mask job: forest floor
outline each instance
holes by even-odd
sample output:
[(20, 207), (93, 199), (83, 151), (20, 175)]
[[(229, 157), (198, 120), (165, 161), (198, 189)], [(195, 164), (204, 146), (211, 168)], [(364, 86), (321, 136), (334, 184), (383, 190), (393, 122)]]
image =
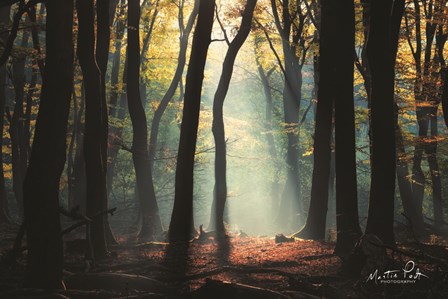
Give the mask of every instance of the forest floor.
[[(76, 247), (76, 242), (66, 242), (64, 277), (67, 290), (50, 292), (46, 291), (21, 288), (25, 266), (25, 256), (19, 257), (15, 263), (8, 262), (8, 252), (11, 248), (17, 231), (17, 226), (0, 226), (0, 298), (205, 298), (387, 298), (448, 298), (448, 244), (442, 239), (435, 237), (423, 243), (412, 242), (398, 243), (398, 251), (382, 248), (384, 263), (379, 262), (382, 258), (376, 256), (368, 269), (364, 269), (357, 278), (350, 278), (341, 274), (341, 259), (333, 254), (334, 244), (330, 242), (322, 242), (299, 240), (277, 243), (274, 237), (262, 236), (258, 237), (234, 236), (219, 242), (209, 238), (203, 242), (196, 241), (186, 244), (171, 245), (161, 242), (137, 244), (126, 236), (119, 237), (119, 245), (112, 246), (110, 257), (104, 260), (97, 261), (95, 267), (85, 261), (81, 249)], [(388, 277), (389, 283), (381, 282), (381, 279), (369, 279), (369, 274), (374, 274), (375, 264), (380, 266), (378, 277), (386, 270), (397, 270), (400, 277), (410, 261), (416, 262), (413, 274), (422, 273), (414, 278), (396, 282), (397, 278)]]

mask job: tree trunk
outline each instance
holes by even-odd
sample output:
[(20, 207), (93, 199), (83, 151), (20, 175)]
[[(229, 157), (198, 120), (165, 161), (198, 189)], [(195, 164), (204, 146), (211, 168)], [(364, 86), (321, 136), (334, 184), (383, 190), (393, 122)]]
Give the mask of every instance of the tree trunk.
[[(116, 7), (116, 2), (113, 3), (109, 0), (96, 0), (97, 24), (96, 58), (100, 72), (101, 84), (101, 152), (103, 171), (105, 194), (102, 199), (102, 211), (109, 209), (108, 208), (107, 176), (108, 154), (107, 156), (108, 148), (108, 117), (106, 91), (106, 74), (109, 55), (111, 16), (110, 18), (111, 5), (115, 13), (114, 4)], [(114, 237), (108, 220), (108, 214), (104, 214), (104, 224), (107, 244), (118, 244)]]
[(191, 14), (188, 21), (187, 25), (181, 34), (180, 43), (180, 49), (177, 60), (178, 64), (174, 75), (169, 87), (157, 108), (154, 114), (151, 126), (149, 146), (149, 158), (151, 162), (151, 168), (153, 171), (153, 166), (156, 152), (157, 148), (159, 128), (161, 119), (168, 105), (175, 93), (180, 81), (181, 81), (186, 62), (186, 57), (188, 46), (189, 36), (193, 27), (196, 17), (198, 13), (199, 5), (199, 0), (195, 0), (195, 5)]
[[(0, 189), (0, 223), (9, 223), (10, 221), (8, 210), (8, 201), (5, 183), (3, 157), (3, 139), (4, 121), (6, 98), (6, 90), (5, 90), (7, 75), (7, 70), (5, 65), (0, 67), (0, 134)], [(10, 21), (10, 6), (5, 6), (0, 8), (0, 23), (5, 26), (9, 25)], [(0, 35), (0, 42), (5, 43), (8, 37), (7, 33)]]
[[(109, 103), (110, 107), (109, 112), (109, 117), (120, 121), (124, 120), (126, 104), (126, 94), (125, 90), (126, 86), (127, 60), (127, 56), (125, 53), (125, 63), (122, 80), (123, 84), (123, 89), (121, 95), (119, 93), (118, 87), (121, 59), (122, 40), (124, 35), (125, 24), (121, 18), (118, 18), (116, 23), (115, 36), (116, 39), (115, 44), (115, 52), (113, 55), (112, 67), (110, 81), (111, 79), (111, 89)], [(122, 126), (111, 126), (109, 129), (109, 140), (107, 183), (108, 197), (112, 190), (115, 171), (116, 160), (120, 147), (117, 143), (122, 139)], [(123, 8), (126, 0), (121, 0), (119, 16), (124, 13)], [(118, 99), (120, 95), (120, 102)]]
[(296, 236), (309, 239), (325, 239), (326, 218), (328, 201), (331, 154), (331, 140), (333, 105), (333, 93), (336, 87), (333, 83), (334, 79), (333, 69), (335, 68), (335, 59), (332, 46), (336, 35), (337, 21), (335, 14), (335, 8), (331, 1), (325, 0), (321, 0), (321, 16), (319, 48), (319, 84), (317, 100), (316, 121), (314, 139), (314, 165), (312, 179), (312, 184), (310, 205), (307, 219), (304, 227)]
[(24, 182), (24, 211), (28, 250), (25, 287), (49, 289), (62, 288), (62, 271), (63, 257), (61, 231), (59, 215), (59, 182), (64, 166), (66, 158), (66, 138), (68, 117), (73, 84), (73, 0), (46, 0), (47, 13), (46, 34), (46, 59), (39, 113), (37, 117), (35, 135), (31, 153), (29, 167)]
[[(296, 30), (292, 23), (293, 17), (290, 12), (290, 4), (289, 0), (282, 1), (282, 25), (277, 12), (276, 1), (271, 0), (271, 6), (274, 12), (274, 17), (277, 29), (281, 35), (284, 60), (284, 73), (285, 79), (283, 91), (283, 101), (285, 128), (288, 142), (287, 145), (286, 162), (287, 166), (287, 177), (280, 204), (279, 211), (276, 221), (280, 227), (295, 226), (300, 221), (302, 212), (300, 197), (299, 171), (298, 167), (299, 153), (298, 155), (299, 140), (297, 130), (299, 113), (300, 109), (302, 81), (301, 66), (296, 55), (297, 47), (301, 32), (296, 32), (292, 42), (290, 41), (291, 37), (291, 31)], [(303, 31), (301, 15), (299, 15), (299, 31)]]
[(214, 195), (216, 199), (215, 210), (211, 212), (215, 214), (215, 228), (220, 233), (225, 233), (224, 218), (224, 210), (227, 197), (226, 160), (226, 147), (225, 132), (223, 114), (223, 109), (224, 101), (228, 91), (237, 54), (244, 43), (250, 31), (254, 10), (257, 0), (248, 0), (245, 7), (242, 17), (242, 22), (239, 30), (237, 34), (230, 44), (223, 62), (223, 67), (217, 90), (214, 97), (213, 106), (213, 119), (212, 128), (215, 144), (215, 182)]
[(372, 132), (371, 175), (371, 184), (368, 217), (366, 229), (366, 233), (375, 234), (385, 243), (393, 245), (395, 243), (393, 229), (396, 161), (395, 152), (394, 97), (394, 60), (391, 32), (391, 24), (392, 0), (377, 0), (371, 2), (370, 13), (370, 30), (367, 42), (367, 55), (371, 78), (371, 128)]
[(211, 34), (213, 23), (215, 0), (200, 0), (198, 19), (194, 35), (189, 65), (187, 73), (183, 112), (175, 180), (175, 197), (169, 232), (170, 241), (184, 241), (189, 240), (194, 227), (193, 216), (193, 187), (194, 167), (195, 151), (198, 128), (202, 86), (204, 75), (204, 71), (208, 49), (211, 41)]
[(84, 115), (85, 105), (85, 100), (84, 83), (81, 86), (81, 94), (79, 106), (78, 116), (76, 120), (73, 120), (77, 123), (76, 125), (75, 140), (76, 144), (76, 148), (75, 155), (73, 163), (73, 169), (71, 175), (72, 184), (73, 190), (73, 200), (72, 207), (79, 206), (81, 213), (85, 214), (86, 210), (86, 181), (85, 162), (83, 146), (84, 140), (84, 123), (82, 119)]
[[(85, 116), (84, 152), (86, 175), (86, 213), (88, 217), (98, 213), (105, 209), (104, 203), (106, 202), (106, 169), (105, 156), (103, 146), (104, 136), (103, 109), (103, 95), (101, 89), (101, 75), (95, 57), (95, 36), (94, 31), (95, 21), (93, 0), (77, 0), (76, 4), (78, 19), (78, 38), (77, 53), (83, 76), (85, 92), (85, 101), (86, 105)], [(105, 257), (107, 254), (107, 246), (105, 238), (105, 217), (102, 215), (93, 219), (93, 223), (87, 227), (91, 240), (91, 249), (86, 252), (88, 256), (93, 253), (91, 258), (98, 259)]]
[[(28, 146), (24, 150), (22, 141), (25, 135), (24, 128), (24, 115), (23, 111), (24, 103), (24, 91), (26, 78), (25, 74), (26, 54), (20, 54), (13, 63), (13, 81), (15, 96), (15, 102), (13, 115), (10, 119), (10, 126), (9, 130), (11, 141), (12, 161), (13, 183), (13, 189), (18, 209), (19, 216), (21, 217), (23, 213), (23, 181), (27, 165), (27, 156)], [(21, 47), (28, 47), (29, 39), (30, 36), (29, 31), (25, 31), (22, 36)]]
[(278, 161), (278, 154), (276, 149), (274, 137), (272, 133), (273, 129), (272, 115), (274, 107), (273, 106), (273, 100), (271, 91), (271, 87), (269, 81), (269, 77), (272, 72), (275, 69), (273, 68), (267, 72), (264, 70), (259, 58), (260, 58), (261, 53), (258, 53), (258, 48), (261, 41), (259, 37), (255, 37), (255, 50), (257, 69), (263, 87), (266, 103), (265, 116), (265, 120), (266, 140), (270, 157), (272, 161), (275, 168), (275, 174), (273, 178), (269, 178), (271, 185), (269, 194), (271, 199), (271, 210), (274, 216), (278, 212), (279, 204), (279, 195), (280, 186), (278, 180), (278, 176), (279, 170), (277, 165)]
[(140, 240), (149, 240), (162, 231), (162, 227), (157, 202), (155, 199), (155, 192), (153, 182), (150, 180), (151, 176), (151, 170), (148, 150), (147, 129), (147, 122), (144, 108), (141, 101), (139, 87), (140, 56), (139, 33), (140, 6), (138, 0), (130, 0), (128, 3), (128, 39), (127, 52), (128, 58), (127, 81), (128, 108), (131, 119), (133, 131), (133, 135), (132, 156), (135, 169), (138, 193), (142, 215), (142, 226), (138, 236)]
[(333, 76), (336, 78), (337, 89), (335, 97), (335, 141), (336, 151), (335, 155), (336, 161), (336, 206), (337, 240), (335, 251), (338, 254), (344, 256), (351, 252), (355, 244), (361, 235), (361, 230), (359, 225), (357, 187), (355, 128), (354, 97), (353, 98), (354, 75), (355, 33), (355, 23), (354, 0), (347, 0), (337, 4), (335, 7), (335, 14), (339, 20), (337, 21), (339, 34), (334, 36), (334, 44), (338, 43), (340, 45), (335, 49), (336, 71)]

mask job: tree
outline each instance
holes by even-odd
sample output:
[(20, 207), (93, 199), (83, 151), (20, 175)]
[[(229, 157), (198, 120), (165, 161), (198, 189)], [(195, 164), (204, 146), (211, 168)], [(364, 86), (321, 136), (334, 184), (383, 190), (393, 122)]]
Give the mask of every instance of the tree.
[(149, 157), (147, 139), (147, 121), (143, 105), (140, 96), (139, 86), (140, 68), (139, 22), (140, 16), (140, 6), (138, 0), (130, 0), (128, 3), (128, 36), (127, 55), (128, 59), (127, 80), (128, 107), (133, 130), (132, 157), (136, 175), (138, 196), (140, 201), (140, 206), (142, 214), (142, 226), (139, 235), (139, 239), (144, 240), (151, 239), (162, 230), (161, 222), (153, 183), (151, 179), (151, 167)]
[[(344, 256), (350, 252), (361, 233), (358, 220), (355, 137), (354, 100), (353, 96), (355, 27), (354, 2), (349, 0), (339, 3), (323, 0), (321, 4), (320, 16), (319, 45), (319, 87), (317, 93), (316, 125), (314, 139), (314, 165), (312, 178), (311, 201), (307, 220), (304, 228), (296, 236), (313, 239), (321, 239), (325, 238), (326, 218), (330, 186), (329, 187), (332, 159), (335, 159), (337, 244), (335, 250), (337, 254)], [(333, 109), (334, 111), (335, 135), (335, 155), (332, 156), (331, 146), (332, 137)], [(331, 46), (338, 43), (336, 48)]]
[[(104, 158), (103, 140), (105, 134), (103, 120), (104, 110), (101, 87), (101, 73), (95, 58), (95, 39), (94, 28), (95, 24), (94, 7), (94, 2), (91, 0), (86, 1), (82, 0), (78, 0), (76, 4), (78, 19), (78, 39), (77, 54), (83, 74), (85, 94), (85, 102), (86, 106), (85, 113), (84, 152), (86, 171), (86, 212), (87, 216), (91, 216), (101, 212), (105, 209), (105, 202), (107, 202), (106, 185), (106, 164)], [(101, 216), (93, 218), (93, 223), (88, 226), (88, 234), (92, 242), (92, 246), (91, 250), (95, 259), (102, 258), (107, 255), (107, 246), (105, 236), (105, 217)]]
[[(106, 93), (106, 76), (109, 53), (110, 41), (110, 26), (112, 25), (113, 17), (117, 5), (117, 1), (103, 0), (96, 0), (97, 23), (96, 46), (95, 57), (100, 71), (101, 107), (101, 137), (100, 141), (102, 164), (102, 169), (103, 173), (101, 175), (103, 182), (105, 191), (105, 195), (101, 197), (103, 211), (107, 210), (108, 206), (107, 179), (108, 149), (108, 115)], [(108, 244), (116, 243), (108, 221), (108, 216), (106, 213), (103, 217), (106, 240)], [(110, 16), (110, 11), (114, 12), (112, 16)]]
[(211, 41), (211, 33), (212, 29), (215, 4), (215, 0), (200, 0), (198, 19), (194, 35), (189, 65), (187, 73), (181, 129), (175, 180), (175, 194), (174, 205), (169, 230), (169, 235), (170, 241), (185, 241), (190, 239), (191, 232), (194, 228), (193, 215), (193, 184), (195, 151), (198, 128), (201, 97), (202, 86), (204, 75), (204, 71), (209, 45)]
[(393, 229), (396, 161), (395, 157), (394, 108), (394, 65), (392, 49), (391, 28), (391, 17), (393, 4), (392, 0), (371, 1), (370, 10), (370, 29), (366, 46), (371, 82), (371, 140), (372, 144), (371, 161), (371, 182), (368, 217), (366, 229), (366, 233), (375, 234), (386, 244), (395, 244)]
[(223, 64), (222, 72), (214, 98), (213, 105), (213, 119), (212, 128), (215, 144), (215, 175), (214, 200), (216, 201), (215, 208), (211, 213), (216, 215), (215, 222), (216, 230), (221, 233), (225, 233), (224, 218), (224, 212), (227, 195), (227, 182), (226, 173), (227, 169), (226, 162), (226, 147), (225, 132), (223, 114), (223, 104), (228, 91), (233, 71), (234, 64), (238, 53), (248, 36), (251, 28), (252, 20), (255, 7), (257, 0), (248, 0), (245, 7), (240, 28), (234, 39), (228, 45), (228, 49)]
[(63, 257), (61, 231), (59, 215), (59, 181), (64, 167), (66, 156), (66, 142), (67, 124), (73, 85), (73, 60), (74, 56), (73, 41), (73, 0), (47, 0), (46, 4), (47, 12), (46, 35), (46, 51), (45, 68), (39, 112), (37, 116), (35, 134), (28, 170), (24, 182), (24, 215), (28, 249), (25, 286), (35, 288), (62, 288), (62, 267)]
[[(284, 74), (283, 102), (285, 127), (287, 134), (288, 141), (286, 158), (287, 166), (287, 178), (280, 205), (277, 222), (281, 226), (286, 226), (289, 220), (290, 225), (296, 226), (296, 219), (292, 215), (296, 216), (302, 212), (302, 207), (300, 202), (300, 191), (298, 161), (299, 157), (299, 150), (298, 152), (299, 140), (297, 130), (301, 100), (302, 84), (302, 68), (305, 61), (307, 51), (305, 44), (304, 30), (306, 14), (302, 10), (302, 6), (303, 2), (298, 0), (294, 3), (287, 0), (282, 1), (281, 19), (277, 7), (277, 0), (270, 0), (276, 27), (281, 36), (284, 61), (284, 68), (282, 65), (282, 70)], [(292, 6), (292, 13), (290, 10)]]
[(275, 141), (273, 133), (273, 114), (274, 106), (271, 88), (269, 80), (275, 68), (273, 67), (266, 71), (260, 61), (260, 58), (263, 54), (260, 49), (262, 42), (261, 36), (256, 35), (254, 39), (255, 49), (255, 59), (257, 70), (263, 89), (266, 102), (265, 117), (266, 140), (268, 147), (271, 160), (273, 161), (273, 165), (276, 167), (274, 179), (271, 180), (271, 191), (270, 189), (271, 205), (272, 211), (277, 211), (278, 207), (278, 194), (280, 189), (280, 185), (278, 180), (278, 176), (280, 169), (278, 165), (278, 155)]
[[(8, 213), (8, 201), (5, 183), (4, 171), (3, 156), (3, 149), (0, 150), (0, 156), (0, 209), (0, 223), (6, 223), (10, 221)], [(6, 92), (5, 88), (7, 75), (7, 70), (5, 65), (0, 67), (0, 132), (3, 132), (4, 125), (4, 121), (6, 98)], [(0, 7), (0, 24), (5, 25), (10, 24), (10, 6)], [(3, 44), (7, 38), (7, 34), (0, 34), (0, 40)], [(3, 134), (0, 134), (0, 145), (3, 148)]]
[(332, 44), (336, 42), (338, 20), (335, 12), (337, 4), (332, 4), (331, 1), (321, 0), (321, 19), (319, 35), (319, 87), (317, 93), (317, 100), (316, 121), (314, 139), (314, 165), (312, 177), (312, 184), (310, 206), (306, 223), (302, 230), (294, 235), (299, 237), (310, 239), (324, 239), (325, 235), (326, 216), (328, 203), (328, 194), (329, 190), (328, 185), (330, 177), (331, 145), (332, 123), (334, 93), (340, 92), (334, 80), (336, 64), (335, 53)]
[(343, 0), (335, 6), (335, 14), (337, 18), (338, 28), (338, 34), (336, 33), (334, 42), (338, 42), (339, 46), (334, 49), (336, 69), (333, 76), (337, 87), (334, 100), (335, 122), (335, 146), (336, 150), (335, 155), (336, 179), (336, 206), (337, 240), (335, 252), (344, 255), (350, 253), (361, 234), (361, 230), (359, 225), (358, 212), (357, 180), (356, 163), (355, 122), (353, 87), (354, 81), (355, 26), (354, 0)]
[[(442, 61), (438, 57), (437, 50), (440, 42), (445, 43), (436, 37), (437, 26), (444, 21), (439, 17), (443, 15), (443, 10), (446, 5), (446, 1), (431, 1), (427, 2), (413, 1), (415, 24), (415, 48), (411, 38), (408, 16), (405, 17), (407, 39), (415, 64), (416, 75), (414, 83), (415, 111), (417, 119), (418, 129), (418, 136), (414, 151), (413, 167), (412, 174), (412, 189), (415, 203), (418, 215), (420, 217), (419, 222), (423, 222), (423, 216), (422, 212), (425, 186), (426, 182), (424, 173), (421, 164), (425, 152), (431, 174), (434, 215), (436, 223), (440, 225), (443, 221), (443, 216), (441, 186), (441, 181), (439, 173), (439, 168), (436, 156), (437, 154), (437, 137), (438, 133), (437, 122), (437, 112), (440, 101), (439, 92), (437, 86), (440, 80), (438, 64)], [(425, 34), (422, 34), (422, 16), (425, 21)], [(436, 45), (434, 58), (432, 55), (434, 44)], [(443, 54), (443, 45), (440, 54)]]
[[(163, 115), (169, 103), (173, 97), (177, 89), (182, 78), (186, 62), (189, 37), (193, 27), (199, 8), (199, 0), (195, 0), (193, 9), (187, 21), (187, 25), (183, 28), (184, 24), (180, 22), (180, 48), (177, 60), (178, 64), (170, 84), (165, 94), (161, 100), (155, 112), (151, 123), (151, 127), (149, 145), (149, 157), (151, 164), (152, 174), (154, 170), (153, 166), (157, 148), (160, 123)], [(183, 5), (179, 7), (179, 15), (183, 17)], [(154, 181), (153, 176), (150, 180)]]
[[(15, 100), (14, 108), (12, 115), (8, 108), (6, 114), (10, 124), (9, 131), (11, 139), (12, 160), (13, 180), (13, 189), (20, 217), (23, 213), (23, 181), (27, 166), (28, 160), (28, 150), (29, 146), (24, 141), (25, 134), (24, 127), (25, 122), (23, 121), (26, 117), (23, 112), (24, 108), (25, 88), (26, 77), (25, 76), (25, 66), (27, 58), (27, 54), (25, 51), (22, 51), (13, 59), (12, 68), (13, 73), (12, 80), (14, 88)], [(22, 39), (20, 43), (20, 47), (28, 48), (30, 35), (28, 30), (22, 33)]]

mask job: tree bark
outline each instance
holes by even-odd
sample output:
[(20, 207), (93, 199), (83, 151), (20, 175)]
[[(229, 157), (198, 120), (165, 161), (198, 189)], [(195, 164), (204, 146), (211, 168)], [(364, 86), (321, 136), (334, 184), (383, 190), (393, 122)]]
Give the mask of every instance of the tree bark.
[(336, 206), (337, 240), (335, 251), (337, 254), (345, 256), (350, 253), (361, 235), (361, 230), (359, 224), (358, 209), (356, 158), (355, 125), (354, 100), (353, 94), (354, 76), (355, 32), (355, 21), (354, 0), (343, 0), (335, 6), (335, 14), (338, 18), (338, 30), (339, 34), (334, 36), (334, 43), (338, 42), (339, 46), (334, 49), (335, 53), (336, 69), (334, 76), (337, 86), (335, 97), (335, 141), (336, 151), (335, 155), (336, 161)]
[[(282, 45), (284, 60), (284, 70), (285, 82), (283, 90), (283, 105), (284, 111), (285, 129), (288, 140), (286, 157), (287, 171), (287, 177), (280, 204), (278, 216), (276, 221), (280, 227), (294, 227), (300, 221), (303, 207), (301, 206), (298, 162), (299, 158), (299, 140), (297, 130), (301, 99), (302, 80), (301, 65), (296, 54), (299, 41), (302, 38), (303, 24), (305, 16), (300, 14), (293, 16), (290, 12), (290, 0), (284, 0), (282, 3), (282, 14), (281, 21), (277, 9), (277, 5), (275, 0), (271, 0), (271, 6), (274, 13), (274, 18), (277, 29), (282, 39)], [(296, 16), (299, 22), (297, 29), (294, 25), (292, 21)], [(300, 13), (298, 7), (296, 13)], [(290, 42), (291, 36), (293, 41)]]
[(193, 190), (194, 162), (198, 128), (202, 86), (204, 75), (204, 71), (208, 50), (211, 40), (211, 34), (213, 23), (215, 0), (200, 0), (198, 19), (194, 35), (189, 65), (187, 73), (183, 112), (175, 180), (175, 197), (169, 232), (170, 241), (184, 241), (189, 240), (194, 227), (193, 216)]
[[(28, 159), (28, 145), (23, 149), (23, 140), (25, 135), (24, 128), (24, 121), (25, 117), (23, 112), (25, 95), (24, 91), (26, 79), (25, 72), (25, 66), (27, 58), (25, 54), (20, 54), (12, 64), (13, 76), (13, 82), (15, 97), (15, 103), (12, 117), (10, 117), (10, 125), (9, 130), (11, 141), (12, 161), (13, 183), (13, 189), (18, 209), (19, 217), (23, 216), (23, 180), (25, 175)], [(28, 47), (30, 34), (29, 31), (25, 31), (22, 36), (21, 47)]]
[[(124, 120), (126, 104), (126, 94), (125, 90), (126, 86), (127, 60), (127, 54), (125, 54), (125, 63), (122, 80), (123, 88), (121, 96), (118, 89), (121, 58), (122, 40), (124, 36), (125, 25), (122, 18), (118, 18), (116, 23), (115, 36), (115, 50), (113, 57), (112, 67), (110, 81), (111, 79), (111, 89), (109, 101), (110, 108), (109, 111), (109, 118), (115, 119), (120, 122)], [(109, 143), (108, 160), (107, 183), (108, 196), (112, 190), (113, 182), (115, 171), (116, 160), (120, 146), (116, 143), (122, 139), (122, 126), (115, 127), (114, 125), (109, 128)], [(119, 17), (124, 13), (124, 8), (125, 0), (121, 0)]]
[(371, 128), (372, 132), (371, 175), (371, 184), (366, 232), (377, 235), (385, 244), (395, 245), (393, 229), (396, 161), (395, 152), (394, 100), (394, 69), (393, 52), (391, 33), (391, 15), (393, 4), (393, 0), (377, 0), (371, 2), (370, 13), (370, 30), (367, 42), (367, 55), (371, 78)]
[(326, 217), (328, 204), (328, 196), (329, 190), (328, 186), (330, 174), (331, 150), (332, 117), (333, 113), (333, 93), (337, 88), (334, 83), (334, 76), (333, 69), (336, 67), (333, 46), (337, 31), (337, 17), (335, 13), (335, 4), (328, 0), (321, 0), (321, 19), (319, 35), (319, 86), (317, 94), (317, 98), (316, 121), (314, 139), (314, 165), (312, 179), (312, 184), (310, 205), (307, 219), (304, 228), (294, 235), (302, 238), (319, 240), (325, 238)]
[[(193, 27), (196, 17), (198, 13), (199, 5), (199, 0), (195, 0), (195, 5), (185, 28), (181, 33), (180, 42), (180, 49), (177, 60), (178, 64), (174, 75), (169, 87), (157, 108), (154, 114), (151, 126), (149, 146), (149, 158), (151, 162), (151, 167), (152, 171), (156, 152), (157, 148), (159, 128), (161, 119), (169, 103), (173, 97), (178, 86), (180, 81), (181, 81), (186, 62), (186, 57), (188, 46), (189, 36)], [(182, 28), (179, 29), (182, 31)]]
[(274, 68), (273, 68), (267, 72), (264, 69), (260, 61), (260, 57), (261, 53), (258, 53), (258, 48), (261, 41), (259, 37), (255, 37), (255, 51), (257, 68), (258, 74), (262, 84), (266, 102), (265, 115), (265, 120), (266, 140), (270, 157), (272, 161), (275, 168), (275, 173), (274, 177), (269, 179), (271, 182), (270, 192), (269, 192), (271, 200), (271, 210), (274, 215), (278, 212), (279, 204), (279, 196), (278, 196), (280, 188), (278, 177), (279, 170), (277, 165), (278, 161), (278, 154), (276, 149), (274, 135), (272, 134), (273, 128), (272, 114), (274, 109), (270, 83), (269, 82), (269, 78)]
[[(8, 199), (6, 190), (4, 173), (3, 154), (3, 139), (4, 121), (6, 98), (6, 92), (5, 88), (6, 84), (7, 72), (6, 66), (0, 66), (0, 134), (0, 189), (0, 223), (9, 223), (10, 221), (8, 210)], [(0, 8), (0, 23), (3, 25), (9, 25), (10, 21), (10, 6), (5, 6)], [(0, 42), (5, 43), (7, 38), (7, 34), (0, 34)]]
[(214, 98), (213, 105), (213, 119), (212, 128), (215, 144), (215, 180), (214, 195), (216, 199), (215, 210), (211, 212), (215, 214), (215, 228), (220, 233), (225, 233), (224, 218), (224, 212), (227, 195), (227, 181), (226, 174), (227, 168), (225, 131), (223, 115), (223, 109), (224, 101), (228, 91), (233, 72), (234, 64), (238, 53), (248, 36), (250, 31), (255, 7), (257, 0), (247, 0), (245, 8), (242, 17), (242, 22), (239, 30), (235, 37), (229, 45), (223, 64), (222, 72)]
[(28, 247), (27, 266), (25, 282), (26, 287), (49, 289), (62, 288), (62, 269), (63, 257), (58, 195), (59, 191), (59, 181), (64, 167), (66, 156), (66, 138), (68, 117), (73, 84), (73, 0), (46, 0), (47, 13), (46, 34), (46, 59), (39, 113), (37, 117), (35, 135), (31, 153), (29, 167), (24, 182), (24, 213)]
[(144, 108), (141, 101), (139, 88), (140, 68), (139, 22), (140, 16), (140, 4), (138, 0), (130, 0), (128, 3), (128, 39), (127, 52), (128, 58), (127, 81), (128, 108), (131, 119), (133, 131), (133, 136), (132, 155), (136, 176), (138, 193), (142, 215), (142, 226), (138, 236), (140, 240), (149, 240), (162, 231), (162, 227), (157, 202), (155, 199), (155, 192), (153, 182), (150, 180), (151, 176), (151, 170), (148, 150), (147, 129), (147, 122)]
[[(86, 213), (88, 217), (104, 210), (104, 205), (106, 201), (106, 165), (104, 147), (104, 118), (103, 95), (101, 89), (101, 73), (95, 58), (95, 36), (94, 31), (95, 21), (93, 0), (77, 0), (76, 4), (78, 19), (78, 38), (77, 53), (83, 76), (85, 92), (85, 102), (86, 106), (85, 115), (84, 152), (86, 175)], [(99, 259), (107, 256), (107, 246), (105, 238), (105, 217), (104, 215), (94, 218), (92, 223), (87, 227), (91, 240), (91, 249), (86, 252), (88, 256), (93, 253), (92, 259)]]

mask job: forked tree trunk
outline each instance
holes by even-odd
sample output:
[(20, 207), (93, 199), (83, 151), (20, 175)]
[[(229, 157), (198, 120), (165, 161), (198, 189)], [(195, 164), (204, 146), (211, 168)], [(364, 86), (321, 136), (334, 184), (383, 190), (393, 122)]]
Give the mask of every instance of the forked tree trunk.
[(237, 34), (230, 44), (224, 59), (222, 72), (214, 98), (213, 105), (213, 119), (212, 128), (215, 144), (215, 181), (214, 194), (216, 202), (215, 206), (215, 210), (210, 212), (215, 214), (215, 229), (220, 233), (225, 233), (224, 218), (224, 212), (227, 196), (227, 183), (226, 172), (227, 168), (225, 132), (223, 114), (223, 109), (224, 101), (228, 91), (233, 71), (235, 61), (238, 53), (248, 36), (251, 28), (253, 14), (257, 0), (248, 0), (243, 13), (241, 26)]
[[(95, 21), (93, 0), (77, 0), (76, 4), (78, 19), (78, 37), (77, 54), (82, 71), (84, 83), (86, 108), (85, 114), (84, 153), (86, 172), (86, 212), (87, 216), (91, 216), (101, 212), (105, 209), (106, 195), (106, 183), (105, 158), (103, 146), (104, 136), (103, 111), (103, 95), (101, 91), (101, 75), (95, 57), (95, 36), (94, 31)], [(95, 217), (92, 224), (87, 227), (91, 240), (92, 248), (86, 252), (88, 256), (92, 253), (94, 259), (104, 258), (107, 254), (107, 246), (105, 238), (105, 215), (99, 217)]]
[(194, 22), (198, 13), (199, 4), (199, 0), (195, 0), (195, 4), (192, 12), (189, 18), (186, 26), (181, 35), (180, 42), (180, 48), (177, 61), (178, 63), (176, 70), (169, 87), (159, 104), (154, 114), (151, 126), (149, 146), (149, 158), (151, 162), (151, 169), (153, 170), (155, 155), (157, 149), (159, 128), (162, 117), (169, 103), (173, 97), (175, 93), (180, 81), (181, 81), (186, 62), (189, 37), (194, 24)]
[(154, 186), (150, 174), (151, 170), (148, 150), (147, 137), (147, 122), (144, 108), (141, 101), (139, 88), (140, 68), (139, 21), (140, 19), (140, 5), (139, 0), (128, 0), (128, 39), (127, 52), (128, 58), (127, 83), (128, 107), (133, 129), (133, 134), (132, 155), (136, 176), (138, 196), (140, 201), (140, 207), (142, 214), (142, 226), (138, 236), (140, 240), (150, 240), (162, 230), (162, 226), (155, 194)]
[(169, 230), (169, 235), (170, 241), (184, 241), (189, 240), (194, 229), (193, 214), (193, 188), (194, 166), (195, 152), (198, 128), (202, 86), (204, 75), (204, 71), (208, 50), (211, 40), (211, 34), (213, 23), (215, 0), (200, 0), (198, 19), (194, 35), (189, 65), (187, 73), (183, 112), (175, 181), (175, 197), (173, 210)]
[(64, 166), (66, 158), (66, 142), (67, 126), (73, 83), (73, 0), (46, 0), (47, 13), (46, 34), (46, 59), (39, 113), (37, 117), (35, 135), (28, 170), (24, 182), (24, 211), (28, 250), (25, 287), (48, 289), (63, 288), (62, 275), (63, 257), (61, 231), (59, 211), (59, 182)]

